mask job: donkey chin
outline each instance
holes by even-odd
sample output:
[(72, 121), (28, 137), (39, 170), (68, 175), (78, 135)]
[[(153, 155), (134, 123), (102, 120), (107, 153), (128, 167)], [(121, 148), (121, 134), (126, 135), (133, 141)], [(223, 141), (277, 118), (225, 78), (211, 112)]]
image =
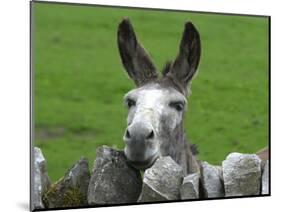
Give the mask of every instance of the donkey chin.
[(150, 168), (155, 162), (159, 157), (159, 155), (158, 151), (149, 151), (148, 150), (149, 154), (145, 154), (146, 155), (144, 158), (144, 154), (138, 154), (137, 155), (135, 151), (131, 151), (131, 150), (127, 145), (124, 150), (124, 152), (129, 164), (130, 165), (136, 169), (140, 170), (144, 170)]

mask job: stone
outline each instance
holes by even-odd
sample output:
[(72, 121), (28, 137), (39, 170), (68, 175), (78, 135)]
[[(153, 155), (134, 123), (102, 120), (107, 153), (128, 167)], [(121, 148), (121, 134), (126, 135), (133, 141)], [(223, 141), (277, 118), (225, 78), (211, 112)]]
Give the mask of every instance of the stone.
[(193, 173), (191, 174), (190, 174), (185, 177), (184, 176), (183, 182), (181, 186), (180, 191), (181, 199), (183, 200), (194, 199), (198, 199), (199, 197), (199, 184), (200, 174), (198, 173)]
[(268, 159), (265, 163), (262, 174), (262, 192), (260, 193), (265, 194), (269, 194), (269, 179), (268, 174), (269, 176), (268, 172), (269, 174), (269, 162)]
[(174, 162), (170, 156), (157, 159), (153, 166), (145, 170), (143, 178), (143, 183), (142, 192), (139, 198), (138, 202), (149, 202), (173, 200), (180, 200), (180, 188), (182, 184), (183, 178), (183, 171), (181, 167), (175, 162)]
[(207, 162), (201, 162), (201, 178), (203, 190), (203, 197), (206, 198), (211, 198), (224, 197), (224, 189), (222, 179), (222, 172), (221, 167), (212, 165)]
[(47, 168), (46, 161), (44, 157), (40, 148), (36, 147), (34, 147), (33, 152), (33, 158), (34, 164), (33, 171), (34, 169), (33, 184), (33, 191), (32, 195), (33, 201), (32, 200), (34, 209), (40, 209), (44, 208), (44, 203), (43, 205), (42, 197), (44, 192), (50, 188), (51, 182), (47, 172)]
[(222, 164), (224, 184), (225, 189), (225, 193), (227, 197), (231, 196), (260, 195), (261, 169), (261, 159), (255, 154), (250, 154), (232, 153), (227, 156), (226, 160), (224, 160)]
[(64, 177), (59, 180), (51, 186), (48, 190), (43, 196), (43, 201), (47, 209), (48, 208), (55, 208), (76, 207), (87, 206), (87, 194), (90, 177), (88, 161), (86, 158), (82, 157), (77, 163), (73, 165), (73, 167), (68, 170)]
[(140, 171), (135, 169), (129, 165), (123, 151), (115, 150), (106, 146), (103, 146), (97, 149), (96, 158), (94, 164), (93, 173), (90, 182), (88, 190), (88, 202), (90, 205), (103, 204), (113, 204), (132, 203), (136, 202), (141, 192), (142, 182)]

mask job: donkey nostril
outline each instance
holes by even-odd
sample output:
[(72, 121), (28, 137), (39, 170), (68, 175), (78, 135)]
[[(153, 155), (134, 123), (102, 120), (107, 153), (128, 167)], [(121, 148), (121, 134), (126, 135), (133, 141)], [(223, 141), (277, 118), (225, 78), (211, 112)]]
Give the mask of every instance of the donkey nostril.
[(154, 135), (153, 129), (146, 138), (147, 139), (151, 139), (155, 136)]
[(131, 138), (131, 136), (128, 130), (126, 130), (126, 136), (125, 134), (126, 138), (130, 139), (128, 138)]

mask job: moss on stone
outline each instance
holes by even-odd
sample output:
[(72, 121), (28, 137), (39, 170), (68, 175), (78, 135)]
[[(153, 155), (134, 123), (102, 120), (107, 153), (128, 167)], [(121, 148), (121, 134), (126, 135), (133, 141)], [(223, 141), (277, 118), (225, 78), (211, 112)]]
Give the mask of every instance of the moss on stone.
[(58, 182), (52, 185), (47, 192), (44, 193), (42, 199), (45, 207), (47, 208), (64, 207), (68, 207), (83, 206), (87, 205), (87, 200), (86, 196), (81, 193), (79, 187), (63, 187), (65, 188), (60, 187), (59, 180)]
[(87, 200), (85, 196), (81, 193), (79, 188), (75, 187), (71, 187), (73, 188), (69, 188), (63, 195), (63, 205), (64, 207), (79, 206), (85, 205), (87, 204)]
[(57, 183), (56, 183), (52, 185), (51, 185), (49, 189), (48, 190), (44, 192), (42, 197), (43, 203), (46, 208), (49, 208), (50, 206), (50, 204), (49, 204), (52, 199), (56, 199), (57, 194), (58, 192)]

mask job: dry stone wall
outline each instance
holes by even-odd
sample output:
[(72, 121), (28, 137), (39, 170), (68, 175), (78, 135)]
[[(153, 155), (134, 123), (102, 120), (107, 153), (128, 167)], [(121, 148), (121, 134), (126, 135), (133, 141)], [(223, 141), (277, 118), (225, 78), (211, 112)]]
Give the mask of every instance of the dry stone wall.
[(124, 155), (123, 151), (114, 150), (105, 146), (103, 146), (97, 149), (96, 159), (94, 163), (94, 167), (92, 173), (92, 175), (88, 189), (88, 202), (90, 205), (97, 204), (103, 204), (112, 203), (110, 204), (131, 203), (136, 202), (138, 198), (141, 191), (142, 185), (142, 180), (140, 172), (129, 166)]
[(33, 203), (33, 208), (51, 208), (74, 207), (93, 205), (118, 204), (140, 202), (152, 202), (176, 200), (209, 199), (236, 196), (263, 195), (268, 194), (269, 190), (268, 177), (269, 168), (268, 161), (263, 161), (255, 154), (249, 154), (233, 153), (229, 154), (223, 162), (221, 166), (216, 166), (203, 161), (199, 163), (200, 169), (198, 172), (189, 174), (184, 176), (182, 168), (168, 156), (157, 159), (153, 166), (143, 172), (143, 177), (140, 171), (135, 169), (128, 164), (123, 151), (113, 149), (106, 146), (101, 146), (97, 151), (92, 173), (90, 173), (87, 159), (82, 157), (78, 162), (73, 165), (60, 180), (51, 184), (47, 173), (46, 162), (40, 148), (34, 147), (34, 167), (33, 192), (34, 196)]

